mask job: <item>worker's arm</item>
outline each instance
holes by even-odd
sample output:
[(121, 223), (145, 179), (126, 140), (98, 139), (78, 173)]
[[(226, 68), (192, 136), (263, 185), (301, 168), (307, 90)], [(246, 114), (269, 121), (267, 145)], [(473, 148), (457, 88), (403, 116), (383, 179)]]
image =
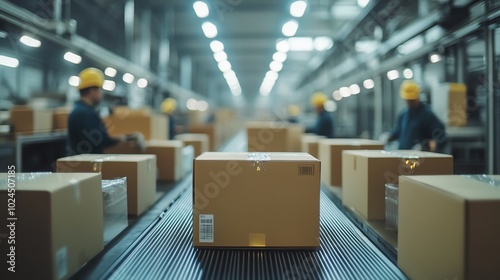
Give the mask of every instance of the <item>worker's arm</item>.
[(98, 115), (90, 114), (86, 114), (86, 116), (80, 120), (82, 125), (82, 132), (85, 136), (93, 145), (97, 147), (104, 148), (112, 146), (121, 141), (121, 137), (112, 137), (108, 134), (104, 124)]
[(389, 142), (399, 139), (400, 131), (401, 133), (401, 129), (402, 115), (404, 114), (400, 114), (398, 117), (397, 121), (395, 126), (391, 132), (389, 138), (386, 140)]
[(431, 112), (428, 117), (427, 124), (429, 139), (431, 139), (436, 143), (434, 144), (429, 145), (430, 150), (433, 151), (441, 152), (445, 149), (448, 140), (447, 135), (445, 131), (445, 127), (443, 123), (439, 120), (435, 114)]

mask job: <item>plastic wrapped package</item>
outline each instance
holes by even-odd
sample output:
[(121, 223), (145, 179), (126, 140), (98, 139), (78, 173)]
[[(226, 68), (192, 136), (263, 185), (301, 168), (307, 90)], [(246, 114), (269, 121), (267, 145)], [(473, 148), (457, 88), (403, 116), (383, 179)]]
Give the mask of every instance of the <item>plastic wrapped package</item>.
[(183, 174), (183, 176), (193, 171), (194, 148), (193, 146), (192, 146), (186, 146), (182, 148), (183, 168), (184, 169)]
[(385, 213), (386, 219), (386, 227), (392, 229), (396, 229), (397, 231), (398, 225), (398, 210), (399, 192), (399, 188), (397, 184), (386, 183), (385, 186), (385, 205), (386, 209)]
[(493, 178), (489, 175), (484, 174), (481, 174), (477, 175), (461, 175), (466, 178), (471, 179), (485, 183), (495, 187), (500, 187), (500, 180), (497, 180)]
[(126, 177), (109, 180), (102, 180), (103, 207), (104, 219), (104, 244), (107, 244), (128, 226), (127, 191), (127, 182)]

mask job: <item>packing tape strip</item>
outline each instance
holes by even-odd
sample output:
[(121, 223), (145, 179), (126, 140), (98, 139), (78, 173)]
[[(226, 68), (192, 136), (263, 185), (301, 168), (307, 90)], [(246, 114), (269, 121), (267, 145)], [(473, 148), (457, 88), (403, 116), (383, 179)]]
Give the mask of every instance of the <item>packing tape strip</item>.
[(98, 172), (101, 173), (102, 167), (102, 165), (104, 161), (109, 161), (116, 157), (114, 156), (105, 156), (107, 157), (98, 158), (91, 161), (92, 165), (92, 168), (94, 172)]
[(399, 152), (389, 151), (382, 151), (382, 153), (395, 156), (400, 158), (404, 168), (411, 170), (416, 169), (419, 165), (420, 167), (420, 157), (416, 155), (397, 153)]
[(495, 187), (500, 187), (500, 180), (497, 180), (488, 175), (484, 174), (479, 174), (481, 175), (461, 175), (462, 177), (478, 181), (488, 184)]
[(265, 162), (266, 162), (271, 160), (270, 155), (269, 153), (259, 152), (250, 152), (252, 153), (248, 153), (248, 160), (251, 161), (252, 166), (255, 167), (257, 172), (265, 170)]

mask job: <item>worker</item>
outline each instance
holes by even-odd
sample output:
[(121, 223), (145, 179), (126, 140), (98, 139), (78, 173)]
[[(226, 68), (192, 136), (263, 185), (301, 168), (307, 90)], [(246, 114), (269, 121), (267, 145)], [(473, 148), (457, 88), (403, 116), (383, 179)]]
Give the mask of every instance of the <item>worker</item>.
[(177, 104), (176, 100), (172, 98), (166, 98), (161, 104), (161, 111), (168, 116), (169, 124), (169, 139), (174, 139), (175, 135), (175, 130), (176, 122), (174, 114), (173, 114), (176, 108), (176, 104)]
[(310, 128), (306, 129), (306, 132), (324, 136), (328, 138), (333, 138), (334, 134), (334, 130), (333, 119), (330, 113), (325, 110), (325, 103), (329, 100), (325, 93), (317, 92), (312, 95), (311, 100), (311, 104), (315, 109), (318, 116), (315, 126)]
[(444, 152), (447, 144), (447, 138), (444, 125), (431, 110), (428, 106), (424, 104), (419, 100), (420, 90), (419, 86), (413, 81), (407, 80), (402, 83), (400, 90), (400, 97), (406, 101), (407, 105), (407, 109), (400, 113), (396, 125), (389, 136), (388, 141), (399, 140), (399, 149), (411, 149), (429, 151)]
[(102, 99), (102, 88), (104, 81), (104, 77), (103, 72), (95, 68), (86, 68), (79, 74), (80, 82), (78, 89), (80, 93), (80, 100), (76, 102), (73, 109), (68, 118), (68, 151), (70, 155), (81, 154), (103, 154), (104, 148), (113, 146), (119, 142), (128, 140), (126, 136), (113, 137), (109, 135), (100, 117), (95, 109)]
[(300, 113), (300, 109), (297, 105), (293, 104), (292, 104), (287, 107), (288, 114), (287, 121), (290, 123), (299, 123), (298, 116)]

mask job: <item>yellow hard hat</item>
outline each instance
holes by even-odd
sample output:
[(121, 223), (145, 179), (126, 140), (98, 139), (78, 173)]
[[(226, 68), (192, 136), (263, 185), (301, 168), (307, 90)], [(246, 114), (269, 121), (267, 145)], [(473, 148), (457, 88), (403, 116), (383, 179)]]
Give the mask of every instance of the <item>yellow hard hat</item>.
[(315, 107), (323, 106), (326, 102), (328, 99), (327, 95), (325, 93), (321, 92), (317, 92), (313, 94), (311, 98), (311, 104)]
[(80, 85), (79, 83), (78, 89), (80, 90), (91, 87), (98, 87), (102, 88), (104, 81), (104, 75), (102, 71), (96, 68), (90, 67), (91, 68), (87, 68), (80, 72), (79, 76), (80, 80)]
[(175, 99), (171, 98), (166, 98), (161, 104), (161, 110), (162, 112), (167, 114), (173, 112), (176, 108), (176, 104), (177, 104)]
[(288, 106), (288, 114), (291, 116), (298, 116), (300, 113), (300, 108), (296, 105), (294, 104), (292, 104)]
[(418, 85), (418, 84), (411, 80), (405, 80), (402, 84), (400, 88), (400, 95), (402, 99), (409, 100), (418, 100), (419, 98), (420, 89)]

